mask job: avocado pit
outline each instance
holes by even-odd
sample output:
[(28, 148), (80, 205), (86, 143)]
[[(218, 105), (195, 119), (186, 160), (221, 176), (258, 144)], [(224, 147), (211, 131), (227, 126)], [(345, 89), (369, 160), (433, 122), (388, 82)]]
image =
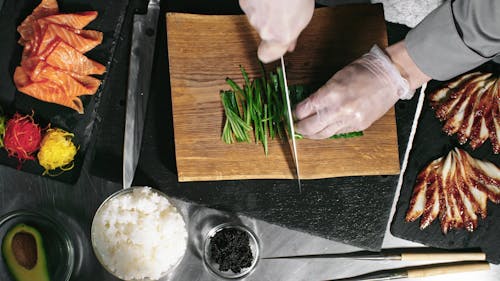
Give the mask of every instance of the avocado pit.
[(29, 233), (25, 232), (16, 233), (12, 239), (12, 252), (14, 255), (15, 259), (19, 265), (29, 270), (33, 269), (36, 265), (37, 259), (37, 248), (36, 241), (33, 235)]

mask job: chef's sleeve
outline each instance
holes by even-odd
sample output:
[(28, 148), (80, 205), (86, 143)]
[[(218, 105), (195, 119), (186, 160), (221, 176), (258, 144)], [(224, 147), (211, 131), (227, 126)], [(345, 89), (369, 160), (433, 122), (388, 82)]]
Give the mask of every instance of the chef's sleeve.
[(426, 18), (407, 34), (405, 41), (409, 54), (421, 71), (436, 80), (446, 80), (459, 75), (499, 56), (500, 50), (500, 0), (456, 0), (446, 2), (429, 14)]

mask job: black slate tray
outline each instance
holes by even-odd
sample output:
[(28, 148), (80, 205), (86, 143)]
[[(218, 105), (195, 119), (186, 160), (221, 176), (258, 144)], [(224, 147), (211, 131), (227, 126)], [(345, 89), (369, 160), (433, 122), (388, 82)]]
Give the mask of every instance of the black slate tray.
[[(229, 0), (210, 2), (200, 1), (162, 1), (155, 52), (151, 90), (140, 158), (133, 185), (148, 185), (159, 189), (171, 196), (213, 208), (242, 214), (288, 228), (300, 231), (374, 251), (380, 250), (388, 221), (398, 176), (350, 177), (303, 181), (302, 193), (298, 192), (296, 180), (253, 180), (179, 183), (177, 177), (173, 132), (165, 23), (165, 11), (210, 14), (230, 14), (241, 13), (237, 1)], [(101, 108), (103, 117), (96, 140), (94, 154), (90, 172), (96, 176), (120, 183), (121, 178), (125, 101), (127, 69), (130, 34), (130, 29), (125, 29), (116, 56), (118, 71), (110, 78), (112, 95), (106, 97)], [(396, 108), (400, 157), (405, 149), (416, 100), (399, 102)], [(126, 17), (125, 26), (129, 26), (132, 17)], [(389, 25), (400, 31), (401, 26)]]
[[(447, 154), (454, 147), (462, 148), (475, 158), (487, 160), (500, 167), (500, 155), (494, 155), (489, 140), (478, 149), (474, 151), (466, 144), (460, 145), (455, 136), (449, 136), (442, 132), (442, 123), (435, 117), (435, 113), (426, 99), (423, 107), (408, 164), (407, 170), (404, 176), (399, 199), (391, 227), (391, 231), (394, 236), (434, 247), (448, 249), (480, 248), (486, 253), (488, 261), (496, 264), (500, 263), (500, 206), (488, 201), (488, 217), (484, 220), (480, 220), (478, 228), (472, 234), (463, 229), (449, 231), (446, 235), (442, 234), (438, 218), (424, 230), (419, 230), (419, 220), (408, 224), (404, 220), (408, 208), (417, 174), (433, 160)], [(492, 71), (500, 74), (500, 66), (491, 63), (481, 67), (477, 70)], [(441, 83), (433, 80), (428, 86), (427, 94), (438, 87)]]
[[(40, 101), (17, 91), (13, 81), (13, 74), (16, 67), (20, 64), (22, 48), (17, 42), (19, 35), (15, 28), (33, 11), (40, 1), (17, 0), (19, 1), (6, 1), (0, 12), (0, 50), (1, 54), (0, 61), (0, 104), (9, 118), (16, 112), (24, 114), (34, 114), (34, 118), (43, 128), (49, 124), (53, 127), (61, 128), (75, 134), (74, 142), (80, 147), (75, 160), (75, 167), (71, 170), (52, 178), (63, 182), (74, 183), (80, 174), (82, 163), (90, 141), (94, 127), (95, 120), (98, 116), (96, 109), (98, 108), (101, 95), (106, 85), (111, 68), (117, 40), (121, 30), (122, 23), (124, 19), (128, 4), (127, 0), (102, 1), (98, 0), (89, 1), (79, 0), (58, 0), (60, 12), (67, 13), (81, 11), (99, 11), (98, 17), (85, 28), (103, 31), (104, 35), (103, 43), (85, 55), (105, 65), (108, 71), (101, 77), (102, 83), (95, 96), (82, 96), (85, 113), (81, 114), (65, 107)], [(35, 174), (42, 175), (43, 169), (36, 161), (25, 161), (22, 166), (21, 170)], [(0, 149), (0, 164), (15, 168), (19, 166), (18, 160), (7, 156), (5, 149)]]

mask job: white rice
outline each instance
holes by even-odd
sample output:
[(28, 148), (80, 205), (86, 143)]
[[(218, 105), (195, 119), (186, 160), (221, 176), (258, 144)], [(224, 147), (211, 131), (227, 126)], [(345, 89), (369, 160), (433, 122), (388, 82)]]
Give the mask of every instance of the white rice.
[(92, 240), (96, 254), (106, 268), (120, 278), (126, 280), (142, 279), (147, 278), (154, 280), (161, 278), (165, 273), (175, 267), (183, 256), (187, 245), (187, 233), (184, 221), (175, 207), (164, 197), (159, 195), (148, 187), (135, 189), (129, 193), (125, 193), (113, 198), (104, 204), (96, 214), (92, 226)]

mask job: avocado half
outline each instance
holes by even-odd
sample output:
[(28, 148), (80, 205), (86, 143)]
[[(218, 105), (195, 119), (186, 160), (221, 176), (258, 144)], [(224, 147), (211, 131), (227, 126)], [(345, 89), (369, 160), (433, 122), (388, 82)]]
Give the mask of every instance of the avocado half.
[(39, 231), (33, 227), (23, 224), (18, 224), (9, 230), (3, 239), (2, 248), (2, 252), (7, 266), (15, 280), (20, 281), (50, 281), (46, 260), (45, 251), (43, 245), (42, 237)]

